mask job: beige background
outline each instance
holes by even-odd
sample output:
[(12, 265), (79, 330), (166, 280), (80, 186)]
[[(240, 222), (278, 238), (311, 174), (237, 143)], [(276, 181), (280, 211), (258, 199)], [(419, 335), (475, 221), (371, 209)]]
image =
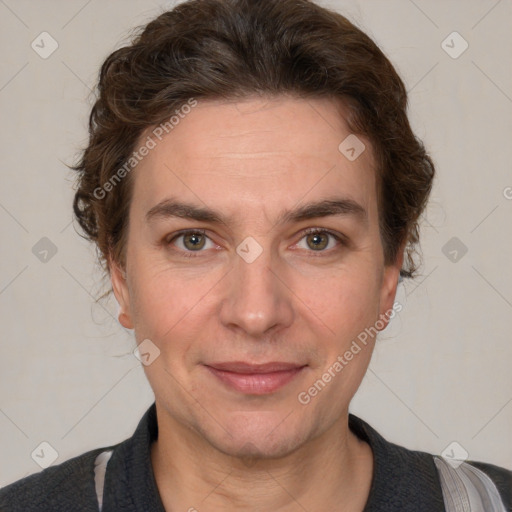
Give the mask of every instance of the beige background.
[[(512, 311), (512, 151), (511, 0), (431, 0), (331, 1), (326, 4), (341, 11), (373, 37), (396, 65), (410, 91), (410, 114), (415, 131), (425, 142), (437, 163), (438, 177), (423, 228), (424, 267), (418, 281), (401, 285), (398, 299), (405, 306), (378, 343), (369, 371), (351, 409), (390, 440), (410, 448), (439, 453), (455, 440), (469, 453), (469, 458), (512, 468), (512, 338), (510, 334)], [(131, 28), (148, 21), (172, 2), (132, 0), (45, 0), (0, 0), (0, 39), (3, 51), (0, 78), (1, 133), (0, 214), (1, 235), (0, 314), (2, 333), (0, 368), (0, 486), (40, 469), (30, 455), (45, 440), (59, 453), (56, 464), (90, 449), (119, 442), (129, 436), (154, 398), (138, 362), (132, 354), (133, 336), (118, 324), (115, 301), (93, 304), (106, 284), (97, 271), (94, 249), (77, 235), (71, 222), (72, 174), (64, 165), (86, 141), (87, 116), (92, 103), (88, 96), (103, 58), (128, 38)], [(45, 30), (60, 46), (51, 56), (43, 60), (30, 45)], [(447, 54), (440, 44), (456, 30), (470, 46), (456, 59)], [(442, 249), (454, 236), (469, 249), (463, 257), (452, 263)], [(43, 263), (32, 251), (43, 236), (51, 240), (57, 252)], [(464, 42), (452, 36), (446, 41), (456, 53)]]

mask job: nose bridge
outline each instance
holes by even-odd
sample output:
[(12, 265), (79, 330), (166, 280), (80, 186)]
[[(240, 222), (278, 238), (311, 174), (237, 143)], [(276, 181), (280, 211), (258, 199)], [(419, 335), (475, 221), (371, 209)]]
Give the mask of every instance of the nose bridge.
[(279, 325), (289, 325), (292, 319), (292, 307), (287, 290), (278, 274), (280, 266), (269, 246), (264, 246), (262, 241), (258, 242), (253, 237), (247, 237), (237, 247), (233, 262), (233, 269), (229, 274), (230, 278), (227, 295), (224, 299), (221, 314), (221, 320), (226, 325), (235, 325), (254, 336), (262, 335), (270, 329)]

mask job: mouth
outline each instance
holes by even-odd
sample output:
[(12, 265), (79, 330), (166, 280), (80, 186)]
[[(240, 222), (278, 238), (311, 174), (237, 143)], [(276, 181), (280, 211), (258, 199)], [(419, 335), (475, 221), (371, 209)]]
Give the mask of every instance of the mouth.
[(224, 362), (205, 365), (209, 372), (226, 386), (230, 388), (245, 394), (258, 395), (268, 394), (274, 392), (283, 387), (299, 375), (308, 366), (294, 363), (278, 362), (272, 362), (261, 364), (253, 364), (237, 361), (233, 362)]

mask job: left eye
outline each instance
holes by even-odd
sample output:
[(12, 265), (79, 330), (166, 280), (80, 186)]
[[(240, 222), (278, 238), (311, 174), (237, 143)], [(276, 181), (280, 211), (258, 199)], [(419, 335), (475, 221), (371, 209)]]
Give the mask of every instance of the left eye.
[(180, 234), (174, 237), (170, 242), (175, 244), (178, 248), (184, 251), (198, 252), (204, 249), (208, 249), (213, 247), (213, 243), (203, 232), (197, 231), (188, 231)]
[(319, 252), (323, 251), (327, 249), (331, 249), (342, 242), (341, 238), (333, 233), (323, 230), (314, 230), (306, 233), (301, 240), (297, 245), (297, 247), (305, 249), (310, 249), (314, 251)]

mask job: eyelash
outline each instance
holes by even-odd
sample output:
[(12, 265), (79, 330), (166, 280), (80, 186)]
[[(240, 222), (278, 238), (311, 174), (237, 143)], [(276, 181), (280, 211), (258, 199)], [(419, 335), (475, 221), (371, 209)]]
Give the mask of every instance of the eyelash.
[[(307, 235), (319, 233), (331, 235), (341, 246), (347, 246), (347, 239), (342, 235), (324, 228), (306, 228), (302, 233), (299, 242)], [(190, 234), (200, 234), (208, 238), (209, 238), (206, 234), (206, 230), (200, 229), (178, 231), (170, 240), (166, 241), (166, 245), (171, 245), (177, 238)], [(179, 249), (177, 249), (183, 256), (189, 258), (198, 257), (202, 251), (186, 251)], [(335, 248), (325, 251), (318, 251), (320, 253), (314, 257), (320, 256), (323, 253), (329, 253), (335, 249)], [(307, 252), (315, 253), (316, 251), (309, 251)]]
[[(348, 242), (344, 235), (339, 234), (324, 228), (306, 228), (302, 233), (302, 235), (299, 241), (303, 239), (307, 235), (319, 233), (326, 234), (331, 236), (338, 242), (341, 247), (347, 246)], [(316, 251), (307, 251), (312, 253), (319, 257), (323, 253), (330, 253), (337, 248), (332, 248), (326, 251), (319, 251), (315, 254)]]
[[(196, 229), (192, 230), (183, 230), (176, 233), (170, 240), (166, 241), (166, 245), (171, 245), (174, 241), (180, 237), (190, 234), (200, 234), (207, 237), (205, 230), (201, 229)], [(199, 256), (199, 254), (194, 254), (194, 251), (186, 251), (179, 249), (175, 249), (176, 251), (181, 253), (184, 257), (191, 258)], [(203, 251), (197, 251), (199, 253)]]

